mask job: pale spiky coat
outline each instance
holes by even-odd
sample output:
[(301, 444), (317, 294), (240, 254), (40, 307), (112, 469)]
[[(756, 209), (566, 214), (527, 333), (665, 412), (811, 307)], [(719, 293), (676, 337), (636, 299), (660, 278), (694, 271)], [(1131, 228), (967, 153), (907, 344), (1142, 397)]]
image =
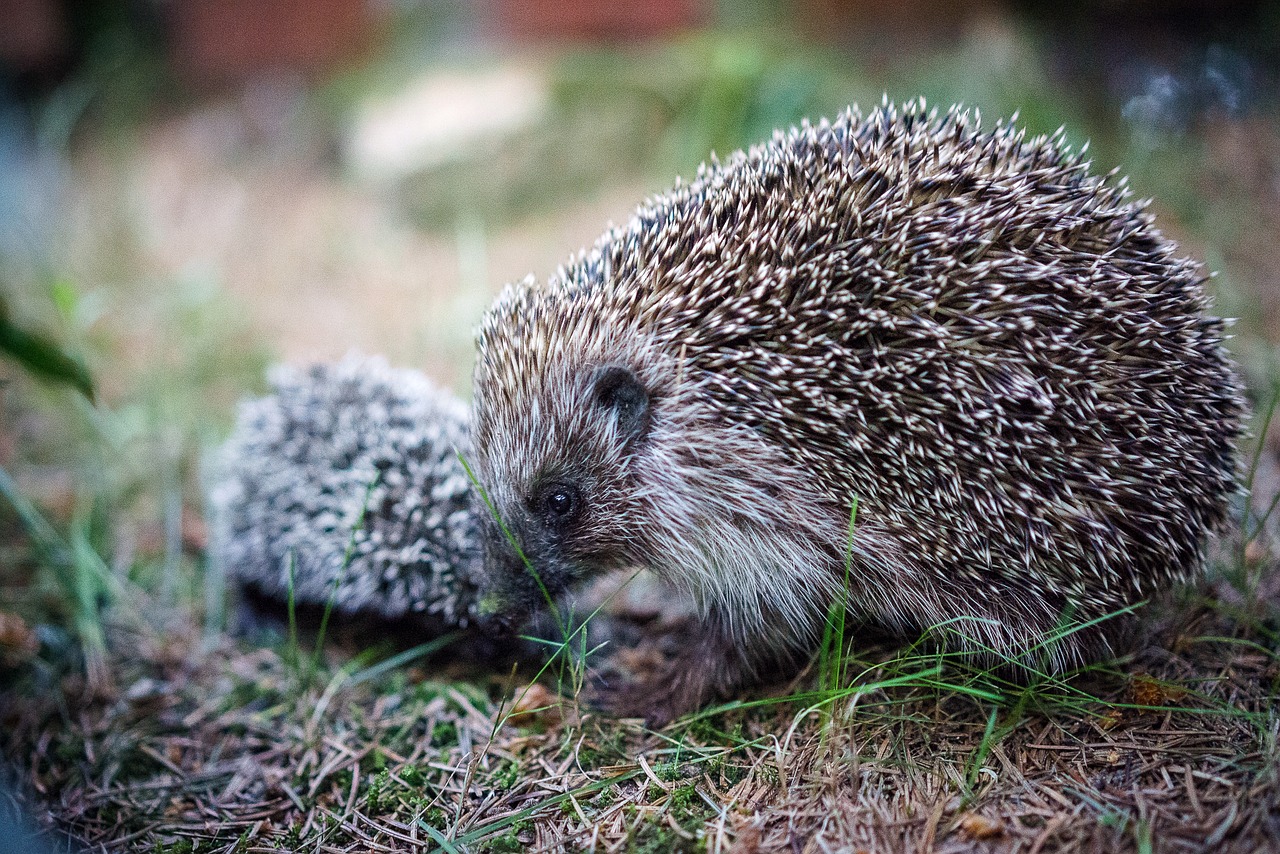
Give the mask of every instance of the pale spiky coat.
[(331, 600), (338, 611), (414, 621), (431, 634), (467, 626), (475, 621), (482, 578), (480, 532), (471, 485), (457, 455), (469, 449), (467, 407), (417, 371), (391, 368), (384, 359), (353, 354), (338, 363), (300, 369), (279, 365), (271, 371), (271, 395), (241, 403), (234, 431), (210, 462), (211, 560), (235, 585), (283, 603), (291, 596), (300, 604), (323, 607)]
[[(528, 280), (506, 289), (481, 324), (473, 425), (481, 480), (532, 562), (553, 588), (610, 565), (642, 564), (699, 595), (714, 628), (748, 659), (810, 643), (843, 579), (846, 545), (853, 553), (849, 598), (860, 611), (896, 627), (949, 623), (971, 646), (1027, 658), (1064, 618), (1092, 619), (1150, 596), (1201, 571), (1209, 532), (1223, 524), (1236, 472), (1243, 403), (1223, 343), (1223, 322), (1207, 315), (1202, 274), (1154, 226), (1143, 205), (1130, 201), (1123, 182), (1094, 176), (1059, 136), (1029, 139), (1008, 124), (985, 130), (963, 110), (940, 117), (916, 103), (800, 128), (700, 170), (696, 179), (646, 203), (543, 286)], [(604, 365), (632, 370), (649, 395), (650, 419), (641, 439), (624, 443), (590, 398), (593, 373)], [(548, 476), (581, 483), (585, 507), (573, 530), (549, 536), (528, 503)], [(1058, 667), (1083, 658), (1098, 636), (1085, 632), (1046, 653)], [(489, 567), (506, 568), (508, 589), (521, 589), (519, 564), (497, 552)], [(849, 544), (849, 514), (856, 499), (859, 517)]]

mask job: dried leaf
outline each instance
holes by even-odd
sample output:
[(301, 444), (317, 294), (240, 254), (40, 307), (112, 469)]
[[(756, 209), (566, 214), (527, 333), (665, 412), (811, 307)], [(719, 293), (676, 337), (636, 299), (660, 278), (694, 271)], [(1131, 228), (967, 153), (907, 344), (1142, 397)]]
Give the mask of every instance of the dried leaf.
[(1185, 689), (1158, 681), (1146, 674), (1136, 674), (1130, 685), (1131, 698), (1134, 704), (1142, 706), (1163, 706), (1181, 699), (1186, 695)]
[(0, 612), (0, 659), (9, 666), (18, 666), (29, 660), (38, 651), (39, 643), (34, 632), (21, 616), (8, 612)]
[(32, 374), (43, 379), (71, 386), (91, 400), (95, 394), (93, 380), (83, 363), (66, 352), (52, 339), (18, 326), (11, 320), (6, 303), (0, 298), (0, 352), (12, 359)]
[(1123, 722), (1125, 717), (1125, 710), (1118, 707), (1110, 707), (1097, 719), (1097, 726), (1103, 731), (1109, 731)]
[(958, 820), (960, 829), (974, 839), (988, 839), (1001, 835), (1004, 831), (1003, 825), (1000, 821), (992, 819), (977, 813), (967, 813)]
[(507, 720), (511, 723), (520, 726), (528, 726), (536, 721), (547, 726), (553, 726), (563, 721), (564, 711), (561, 698), (540, 683), (534, 683), (518, 693), (512, 711)]

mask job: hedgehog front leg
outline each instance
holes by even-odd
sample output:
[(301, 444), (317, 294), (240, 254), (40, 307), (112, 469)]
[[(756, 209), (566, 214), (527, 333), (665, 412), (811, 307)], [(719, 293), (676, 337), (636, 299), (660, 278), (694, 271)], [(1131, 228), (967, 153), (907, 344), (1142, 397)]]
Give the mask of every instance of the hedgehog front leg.
[(744, 658), (733, 640), (716, 626), (704, 623), (691, 627), (692, 636), (685, 634), (668, 638), (676, 648), (673, 655), (663, 655), (657, 651), (616, 653), (612, 669), (628, 672), (616, 673), (598, 688), (598, 704), (608, 712), (623, 717), (642, 717), (650, 727), (660, 727), (683, 715), (697, 710), (713, 700), (730, 697), (757, 681), (758, 668)]

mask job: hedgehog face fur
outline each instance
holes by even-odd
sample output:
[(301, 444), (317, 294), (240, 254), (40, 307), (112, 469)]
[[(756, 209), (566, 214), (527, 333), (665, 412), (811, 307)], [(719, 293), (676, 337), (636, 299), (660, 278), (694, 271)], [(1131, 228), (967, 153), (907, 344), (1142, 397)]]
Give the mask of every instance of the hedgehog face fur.
[[(1207, 316), (1202, 275), (1161, 235), (1121, 182), (1098, 177), (1056, 137), (1028, 139), (1010, 125), (984, 131), (962, 110), (939, 117), (920, 102), (800, 128), (701, 170), (693, 182), (652, 200), (541, 286), (530, 279), (506, 289), (479, 329), (473, 431), (480, 480), (525, 557), (551, 595), (581, 577), (622, 565), (643, 565), (699, 597), (708, 629), (655, 699), (656, 717), (683, 710), (747, 680), (760, 664), (809, 649), (844, 581), (846, 551), (853, 556), (847, 599), (858, 612), (901, 630), (948, 622), (962, 648), (1059, 669), (1106, 651), (1105, 633), (1083, 631), (1037, 649), (1065, 621), (1098, 619), (1199, 573), (1210, 533), (1223, 524), (1235, 480), (1243, 403), (1224, 348), (1222, 320)], [(512, 613), (536, 605), (543, 595), (514, 548), (499, 534), (489, 537), (489, 568)]]

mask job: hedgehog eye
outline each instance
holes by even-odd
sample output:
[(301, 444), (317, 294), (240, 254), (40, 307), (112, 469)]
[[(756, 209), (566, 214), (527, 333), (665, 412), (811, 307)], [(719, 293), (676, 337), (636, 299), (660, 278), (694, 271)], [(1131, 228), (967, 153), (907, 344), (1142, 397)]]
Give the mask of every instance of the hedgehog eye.
[(571, 485), (563, 483), (552, 483), (541, 490), (536, 504), (548, 522), (557, 525), (562, 525), (572, 520), (578, 514), (581, 504), (581, 499), (578, 490)]

